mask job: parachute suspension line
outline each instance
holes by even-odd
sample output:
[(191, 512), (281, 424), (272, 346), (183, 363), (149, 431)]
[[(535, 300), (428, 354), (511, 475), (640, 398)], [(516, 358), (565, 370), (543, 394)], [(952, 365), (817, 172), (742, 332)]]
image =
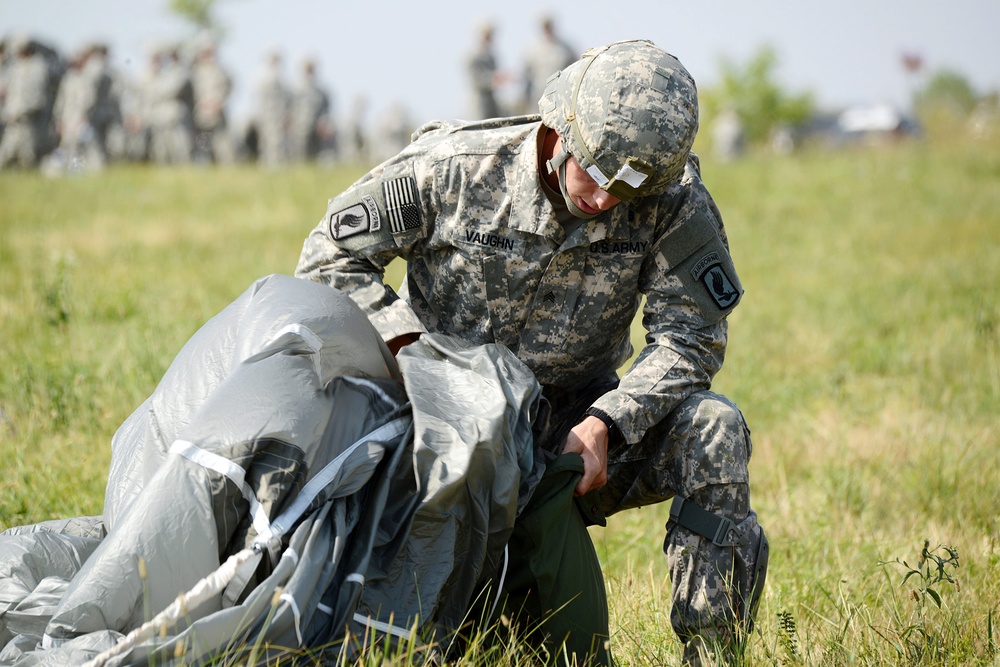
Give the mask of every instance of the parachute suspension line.
[(504, 587), (509, 565), (509, 545), (505, 545), (503, 553), (504, 557), (502, 570), (496, 593), (496, 597), (488, 619), (493, 619), (500, 601)]
[(229, 557), (216, 571), (202, 579), (188, 591), (179, 595), (170, 605), (152, 619), (132, 631), (113, 647), (99, 654), (85, 664), (84, 667), (103, 667), (110, 659), (122, 654), (153, 637), (159, 632), (161, 627), (170, 627), (187, 616), (189, 611), (198, 607), (207, 601), (221, 594), (237, 572), (241, 565), (255, 555), (253, 548), (246, 548)]
[(371, 618), (358, 612), (353, 613), (354, 620), (364, 626), (386, 634), (394, 636), (405, 640), (411, 636), (411, 632), (405, 628)]

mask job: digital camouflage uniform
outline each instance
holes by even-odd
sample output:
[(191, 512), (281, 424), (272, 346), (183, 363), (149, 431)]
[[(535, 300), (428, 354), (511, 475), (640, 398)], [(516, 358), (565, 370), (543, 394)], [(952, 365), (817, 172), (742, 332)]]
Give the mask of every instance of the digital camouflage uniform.
[(283, 58), (279, 52), (272, 52), (268, 57), (257, 85), (256, 94), (256, 121), (259, 140), (259, 159), (262, 164), (270, 166), (285, 164), (288, 159), (287, 133), (289, 106), (291, 100), (290, 93), (285, 83), (282, 67)]
[(494, 32), (493, 26), (488, 24), (480, 27), (479, 32), (479, 42), (475, 50), (467, 58), (466, 67), (470, 82), (471, 112), (476, 119), (487, 119), (501, 116), (501, 111), (496, 95), (496, 79), (498, 67), (492, 43)]
[(109, 139), (112, 129), (121, 126), (121, 116), (116, 85), (107, 60), (105, 47), (93, 44), (74, 57), (60, 83), (54, 106), (54, 114), (59, 132), (59, 148), (67, 167), (72, 170), (83, 168), (98, 168), (107, 163), (109, 156)]
[(0, 142), (0, 169), (12, 165), (25, 168), (36, 167), (47, 149), (47, 129), (49, 117), (48, 99), (49, 69), (44, 57), (38, 52), (31, 39), (19, 38), (12, 41), (11, 52), (13, 60), (9, 67), (6, 94), (2, 107), (3, 133)]
[(90, 111), (90, 123), (94, 130), (97, 144), (104, 160), (121, 158), (122, 148), (123, 117), (121, 107), (122, 83), (120, 75), (110, 64), (107, 45), (99, 44), (91, 52), (85, 70), (90, 79), (94, 94), (94, 104)]
[(165, 164), (185, 164), (191, 161), (194, 141), (192, 113), (193, 107), (193, 95), (189, 68), (180, 61), (176, 48), (172, 47), (157, 55), (157, 66), (147, 84), (147, 120), (150, 130), (150, 150), (154, 162)]
[(568, 43), (556, 34), (552, 17), (545, 16), (541, 22), (541, 33), (525, 55), (523, 72), (524, 96), (523, 104), (526, 112), (536, 105), (539, 97), (545, 89), (548, 78), (553, 74), (572, 64), (579, 55)]
[(53, 113), (59, 133), (59, 148), (69, 166), (86, 164), (92, 150), (93, 139), (88, 120), (91, 98), (86, 75), (83, 70), (85, 61), (85, 55), (79, 55), (70, 62), (66, 72), (60, 82), (54, 105)]
[(292, 161), (298, 162), (316, 159), (321, 151), (323, 142), (327, 140), (326, 134), (332, 131), (330, 95), (317, 81), (314, 61), (308, 61), (303, 66), (302, 77), (298, 85), (291, 91), (289, 121), (289, 156)]
[[(749, 503), (750, 435), (742, 415), (730, 401), (709, 391), (713, 377), (722, 365), (727, 338), (727, 317), (743, 293), (729, 254), (721, 216), (701, 180), (697, 158), (684, 152), (662, 194), (634, 198), (577, 225), (561, 226), (559, 204), (554, 206), (539, 183), (539, 148), (544, 127), (537, 115), (471, 124), (431, 124), (421, 129), (409, 146), (330, 201), (326, 214), (305, 241), (296, 274), (347, 291), (363, 308), (385, 340), (422, 330), (457, 335), (475, 343), (503, 343), (533, 370), (552, 409), (539, 445), (558, 451), (569, 429), (590, 409), (611, 420), (617, 431), (609, 445), (607, 485), (598, 492), (589, 518), (677, 497), (678, 521), (668, 522), (665, 549), (673, 581), (672, 625), (683, 640), (696, 634), (725, 641), (741, 613), (741, 591), (747, 591), (763, 536)], [(646, 346), (619, 382), (616, 370), (631, 357), (630, 327), (643, 299)], [(398, 294), (382, 281), (386, 265), (397, 256), (407, 260), (406, 279)], [(698, 527), (694, 519), (706, 519), (717, 544), (682, 524)], [(733, 530), (714, 531), (713, 515), (731, 521)]]
[(224, 163), (232, 162), (234, 158), (234, 147), (230, 138), (227, 117), (227, 107), (233, 88), (232, 78), (219, 62), (213, 45), (204, 45), (192, 69), (191, 76), (194, 105), (193, 118), (195, 133), (194, 151), (197, 159), (211, 162)]

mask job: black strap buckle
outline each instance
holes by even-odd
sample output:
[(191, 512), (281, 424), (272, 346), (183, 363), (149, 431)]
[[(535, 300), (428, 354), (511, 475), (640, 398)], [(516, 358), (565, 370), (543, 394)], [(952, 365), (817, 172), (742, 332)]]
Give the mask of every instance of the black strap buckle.
[(670, 508), (670, 520), (679, 525), (699, 535), (711, 540), (716, 545), (722, 547), (729, 547), (741, 544), (745, 537), (738, 531), (735, 523), (728, 518), (718, 516), (692, 503), (687, 502), (687, 498), (675, 495)]

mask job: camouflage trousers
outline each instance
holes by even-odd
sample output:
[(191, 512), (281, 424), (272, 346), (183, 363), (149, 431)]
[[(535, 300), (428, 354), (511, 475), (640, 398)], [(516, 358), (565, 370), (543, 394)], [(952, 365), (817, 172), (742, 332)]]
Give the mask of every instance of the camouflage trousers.
[(160, 164), (186, 164), (191, 161), (193, 148), (193, 139), (191, 127), (181, 122), (155, 125), (151, 128), (150, 145), (151, 158), (154, 162)]
[[(606, 515), (679, 497), (716, 516), (731, 521), (733, 540), (715, 541), (671, 520), (667, 523), (664, 550), (672, 582), (671, 625), (683, 642), (698, 635), (712, 643), (728, 644), (751, 613), (747, 606), (757, 570), (758, 550), (767, 545), (755, 514), (750, 507), (748, 466), (752, 448), (749, 429), (740, 410), (724, 396), (703, 390), (690, 396), (637, 443), (629, 446), (620, 439), (609, 443), (607, 485), (586, 495), (583, 512), (591, 522), (602, 512)], [(560, 452), (567, 434), (597, 397), (617, 386), (617, 377), (599, 381), (570, 392), (543, 388), (549, 410), (543, 426), (536, 430), (536, 444), (552, 452)]]
[(23, 168), (31, 168), (38, 165), (45, 151), (47, 126), (44, 116), (41, 112), (32, 112), (18, 119), (9, 122), (3, 130), (0, 146), (0, 169), (12, 165)]

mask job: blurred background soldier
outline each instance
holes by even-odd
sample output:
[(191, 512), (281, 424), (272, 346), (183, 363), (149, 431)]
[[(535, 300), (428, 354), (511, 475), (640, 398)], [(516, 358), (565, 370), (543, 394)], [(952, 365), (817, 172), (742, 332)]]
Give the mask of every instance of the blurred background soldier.
[(2, 113), (7, 87), (10, 65), (13, 56), (9, 44), (9, 38), (0, 39), (0, 141), (2, 141), (4, 122)]
[(257, 88), (257, 100), (256, 129), (260, 162), (265, 165), (274, 166), (287, 163), (287, 140), (290, 94), (284, 79), (282, 67), (282, 55), (277, 51), (272, 51), (267, 57)]
[(49, 138), (49, 123), (51, 116), (51, 101), (49, 97), (49, 67), (44, 57), (39, 53), (33, 40), (27, 37), (20, 36), (11, 40), (10, 48), (12, 61), (9, 66), (7, 83), (2, 112), (4, 127), (3, 137), (0, 141), (0, 168), (14, 165), (25, 168), (35, 167), (47, 151)]
[(369, 159), (369, 143), (367, 139), (366, 123), (367, 119), (368, 101), (364, 95), (358, 95), (354, 99), (344, 126), (344, 139), (340, 146), (343, 159), (357, 163), (366, 163)]
[(523, 75), (524, 89), (520, 113), (534, 113), (537, 108), (537, 102), (545, 88), (547, 79), (553, 74), (572, 64), (580, 55), (555, 32), (554, 21), (551, 16), (543, 16), (539, 23), (541, 32), (540, 36), (526, 54)]
[(148, 102), (147, 91), (152, 73), (153, 63), (151, 58), (147, 71), (137, 78), (124, 77), (120, 81), (119, 101), (122, 118), (122, 130), (120, 138), (116, 140), (119, 144), (116, 150), (120, 158), (133, 162), (147, 162), (150, 158), (150, 133), (147, 115)]
[(396, 99), (385, 111), (379, 119), (370, 143), (370, 156), (375, 160), (380, 162), (396, 154), (410, 143), (412, 133), (416, 129), (404, 104)]
[(85, 47), (71, 59), (66, 73), (62, 78), (54, 106), (54, 121), (58, 139), (58, 148), (46, 165), (46, 169), (78, 171), (82, 169), (100, 169), (107, 163), (114, 152), (115, 159), (123, 156), (122, 121), (118, 85), (108, 62), (108, 48), (103, 44), (93, 44)]
[(737, 159), (743, 154), (745, 147), (745, 134), (742, 121), (736, 109), (726, 107), (716, 118), (712, 126), (712, 138), (715, 156), (723, 161), (731, 161)]
[(494, 52), (493, 40), (495, 30), (493, 24), (485, 23), (478, 28), (478, 44), (467, 60), (467, 69), (471, 86), (471, 101), (473, 117), (477, 119), (493, 118), (503, 115), (497, 98), (498, 89), (506, 83), (508, 76), (498, 68), (497, 61)]
[(193, 148), (193, 96), (190, 76), (186, 67), (181, 63), (177, 46), (170, 46), (158, 50), (154, 57), (153, 76), (149, 82), (147, 107), (151, 144), (151, 156), (155, 162), (163, 164), (182, 164), (190, 162)]
[(0, 40), (0, 141), (3, 141), (3, 128), (4, 124), (3, 111), (3, 101), (7, 94), (7, 78), (10, 67), (10, 62), (13, 57), (10, 50), (9, 41), (6, 37)]
[(306, 59), (303, 64), (301, 79), (292, 93), (292, 99), (289, 128), (289, 157), (293, 162), (314, 161), (323, 153), (330, 154), (334, 147), (335, 129), (331, 114), (331, 105), (330, 96), (317, 82), (316, 62), (312, 59)]
[[(101, 165), (106, 164), (108, 160), (121, 155), (121, 139), (122, 115), (121, 111), (119, 82), (113, 72), (109, 60), (109, 50), (106, 44), (96, 43), (89, 48), (83, 68), (84, 77), (91, 96), (91, 104), (88, 114), (88, 119), (94, 138), (95, 159)], [(111, 138), (116, 134), (116, 140)], [(117, 144), (112, 148), (111, 143)]]
[(192, 69), (192, 86), (194, 101), (195, 148), (194, 155), (197, 162), (231, 163), (234, 156), (234, 149), (227, 122), (226, 108), (232, 91), (232, 79), (228, 72), (218, 62), (216, 49), (213, 42), (205, 42), (200, 49)]
[(53, 114), (58, 140), (58, 147), (51, 166), (57, 169), (75, 171), (83, 168), (92, 152), (93, 135), (88, 118), (91, 102), (84, 70), (88, 54), (87, 50), (82, 50), (73, 56), (69, 61), (67, 70), (60, 83), (54, 106)]

